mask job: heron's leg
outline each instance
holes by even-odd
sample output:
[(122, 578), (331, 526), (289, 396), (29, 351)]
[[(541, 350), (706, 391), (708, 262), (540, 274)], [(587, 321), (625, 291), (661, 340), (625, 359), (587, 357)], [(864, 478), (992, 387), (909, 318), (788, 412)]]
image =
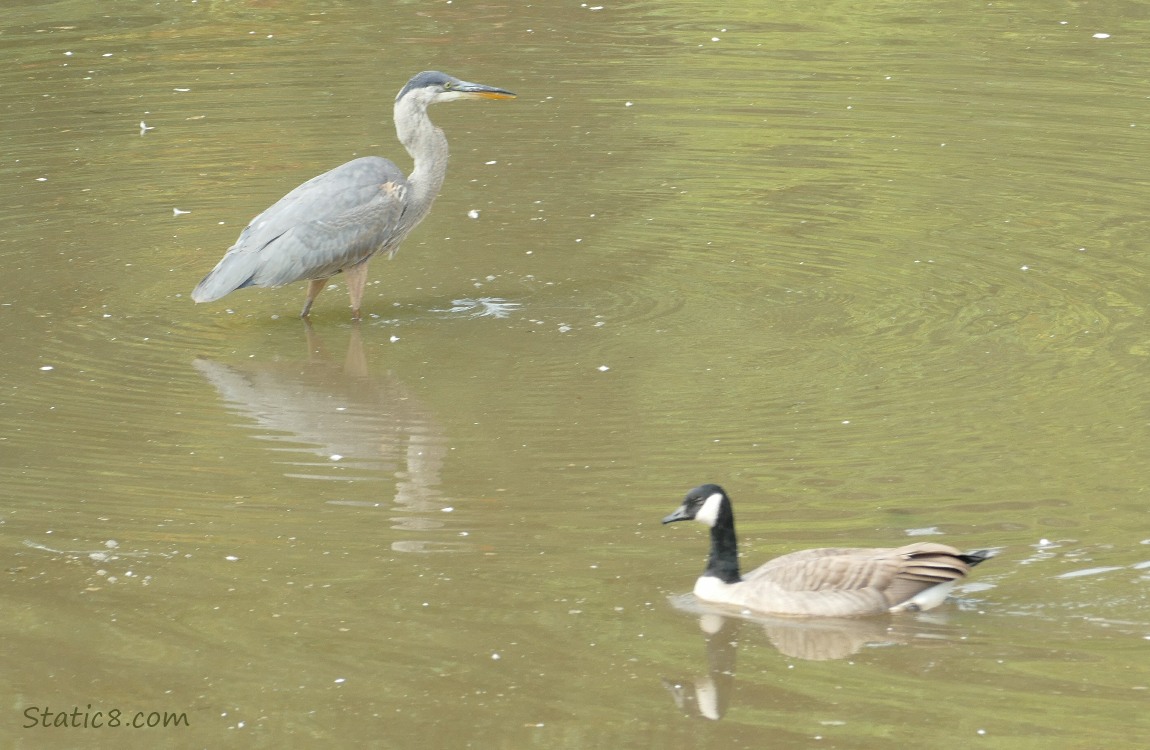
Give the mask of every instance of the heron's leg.
[(328, 283), (329, 278), (309, 280), (306, 296), (305, 303), (299, 318), (306, 319), (309, 317), (310, 310), (315, 299)]
[(352, 313), (353, 320), (361, 319), (360, 310), (367, 277), (368, 260), (350, 268), (344, 269)]

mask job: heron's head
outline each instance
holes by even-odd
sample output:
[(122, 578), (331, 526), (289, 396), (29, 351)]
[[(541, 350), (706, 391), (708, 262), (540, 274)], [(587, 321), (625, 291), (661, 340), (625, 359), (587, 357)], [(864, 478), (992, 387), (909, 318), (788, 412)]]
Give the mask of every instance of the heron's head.
[(461, 99), (486, 98), (491, 99), (508, 99), (515, 98), (515, 94), (506, 90), (481, 84), (464, 81), (439, 71), (424, 71), (413, 77), (401, 90), (396, 98), (397, 102), (406, 98), (427, 105)]

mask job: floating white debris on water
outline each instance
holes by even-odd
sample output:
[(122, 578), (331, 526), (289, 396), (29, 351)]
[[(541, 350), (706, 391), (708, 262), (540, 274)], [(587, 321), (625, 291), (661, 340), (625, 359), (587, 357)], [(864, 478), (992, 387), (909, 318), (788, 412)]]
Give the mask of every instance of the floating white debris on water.
[(964, 583), (962, 589), (964, 593), (976, 593), (996, 588), (998, 584), (991, 583), (984, 581), (975, 581), (968, 583)]
[(454, 314), (464, 313), (473, 318), (483, 317), (506, 318), (514, 311), (520, 307), (520, 303), (510, 301), (500, 298), (465, 298), (451, 301), (453, 306), (449, 309), (435, 309), (431, 312)]
[(480, 214), (479, 210), (474, 209), (468, 210), (467, 216), (472, 219), (478, 219)]
[(597, 368), (600, 372), (606, 372), (610, 370), (610, 367), (606, 365), (602, 365)]
[(173, 91), (183, 93), (189, 92), (192, 90), (189, 88), (174, 88)]
[(154, 126), (148, 126), (145, 121), (141, 120), (139, 124), (140, 130), (140, 136), (144, 135), (148, 131), (154, 129)]
[(941, 535), (945, 532), (941, 532), (936, 525), (931, 527), (925, 527), (921, 528), (907, 529), (905, 533), (909, 536)]
[(1100, 39), (1105, 39), (1110, 38), (1111, 35), (1108, 33), (1101, 32), (1093, 34), (1093, 38)]
[(490, 656), (492, 660), (500, 660), (502, 656), (498, 653), (494, 653)]
[(391, 335), (389, 339), (390, 342), (393, 343), (398, 342), (401, 338), (395, 335)]
[(191, 213), (191, 210), (182, 210), (173, 206), (173, 216), (177, 216)]
[(50, 365), (40, 366), (40, 371), (50, 371), (54, 370), (54, 367)]
[(1106, 566), (1073, 571), (1055, 576), (1055, 578), (1062, 579), (1081, 577), (1101, 574), (1123, 569), (1123, 566)]
[(225, 560), (230, 561), (238, 561), (240, 557), (232, 555), (225, 556)]
[(343, 456), (340, 454), (331, 454), (329, 457), (331, 461), (335, 461), (337, 462), (341, 460), (342, 460)]

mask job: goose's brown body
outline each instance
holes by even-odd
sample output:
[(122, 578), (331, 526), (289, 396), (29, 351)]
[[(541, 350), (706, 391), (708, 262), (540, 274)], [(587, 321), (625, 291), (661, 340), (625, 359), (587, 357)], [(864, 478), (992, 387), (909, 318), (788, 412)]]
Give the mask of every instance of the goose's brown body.
[(920, 543), (898, 548), (829, 548), (805, 550), (776, 558), (743, 576), (741, 581), (731, 584), (705, 575), (696, 583), (695, 594), (702, 600), (729, 604), (767, 613), (807, 616), (853, 616), (911, 609), (928, 609), (941, 603), (955, 583), (969, 573), (971, 566), (956, 549), (942, 544)]

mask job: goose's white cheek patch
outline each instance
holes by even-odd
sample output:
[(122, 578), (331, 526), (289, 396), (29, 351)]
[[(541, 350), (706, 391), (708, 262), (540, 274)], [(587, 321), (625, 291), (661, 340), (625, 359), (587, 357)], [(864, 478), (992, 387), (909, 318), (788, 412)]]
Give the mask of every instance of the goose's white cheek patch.
[(704, 502), (702, 506), (696, 515), (694, 519), (712, 528), (716, 524), (723, 497), (721, 493), (716, 492), (710, 495)]

